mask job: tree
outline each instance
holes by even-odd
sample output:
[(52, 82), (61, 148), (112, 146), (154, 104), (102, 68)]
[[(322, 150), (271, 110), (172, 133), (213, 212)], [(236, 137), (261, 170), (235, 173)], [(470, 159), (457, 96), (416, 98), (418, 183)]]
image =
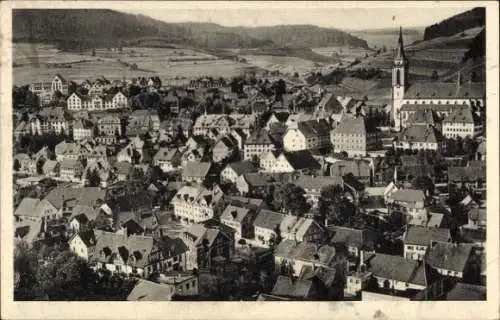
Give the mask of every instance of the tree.
[(21, 169), (21, 165), (19, 160), (18, 159), (14, 159), (13, 168), (13, 170), (17, 172), (18, 171)]
[(290, 214), (297, 216), (301, 216), (310, 208), (305, 198), (305, 191), (300, 187), (291, 183), (287, 183), (279, 190), (278, 190), (274, 197), (279, 206), (280, 209), (284, 210)]
[(88, 180), (89, 184), (89, 186), (93, 187), (97, 187), (100, 185), (101, 179), (97, 170), (97, 169), (93, 168), (95, 169), (89, 170), (87, 171), (86, 178)]
[(140, 152), (139, 152), (135, 149), (133, 149), (132, 152), (131, 156), (132, 160), (133, 163), (135, 164), (139, 164), (140, 162), (141, 156)]
[(331, 186), (324, 187), (321, 191), (318, 204), (318, 214), (316, 217), (316, 219), (322, 222), (326, 219), (330, 220), (337, 224), (341, 225), (347, 221), (349, 217), (346, 216), (347, 210), (347, 206), (349, 201), (344, 197), (344, 191), (342, 187), (337, 185), (329, 185)]
[(434, 189), (435, 187), (433, 182), (431, 178), (427, 176), (419, 176), (415, 178), (413, 182), (413, 186), (417, 189), (423, 190), (423, 191), (429, 195), (431, 195), (434, 193)]
[(434, 70), (431, 75), (431, 79), (434, 81), (437, 81), (439, 78), (439, 76), (436, 70)]

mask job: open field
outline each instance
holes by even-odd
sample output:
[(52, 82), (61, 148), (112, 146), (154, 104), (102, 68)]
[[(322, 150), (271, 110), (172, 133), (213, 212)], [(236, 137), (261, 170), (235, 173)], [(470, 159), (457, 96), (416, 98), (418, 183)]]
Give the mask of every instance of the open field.
[(278, 70), (283, 73), (288, 74), (286, 73), (292, 74), (296, 72), (303, 74), (322, 67), (323, 64), (295, 57), (282, 56), (264, 55), (244, 55), (240, 56), (245, 59), (249, 65), (253, 65), (260, 68), (271, 70)]
[[(50, 79), (57, 73), (77, 82), (103, 75), (110, 79), (132, 78), (142, 76), (158, 76), (163, 80), (182, 78), (193, 78), (202, 76), (223, 77), (227, 78), (239, 75), (252, 68), (252, 66), (235, 61), (218, 59), (207, 54), (187, 49), (139, 48), (124, 48), (124, 52), (112, 51), (105, 49), (96, 49), (96, 56), (92, 56), (90, 52), (76, 53), (61, 52), (49, 45), (27, 44), (14, 44), (14, 85), (25, 85), (34, 81)], [(136, 64), (137, 68), (131, 69), (131, 64)]]
[(350, 63), (357, 59), (363, 59), (367, 55), (374, 53), (372, 51), (367, 49), (361, 48), (352, 48), (344, 46), (339, 46), (337, 47), (324, 47), (312, 48), (313, 52), (320, 54), (327, 57), (333, 57), (339, 59), (344, 63)]

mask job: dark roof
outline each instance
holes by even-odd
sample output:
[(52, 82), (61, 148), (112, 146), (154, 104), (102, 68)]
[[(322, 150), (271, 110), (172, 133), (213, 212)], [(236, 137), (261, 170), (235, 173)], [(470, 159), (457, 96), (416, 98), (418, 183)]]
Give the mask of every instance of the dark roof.
[(475, 83), (463, 84), (457, 87), (457, 83), (434, 82), (424, 81), (419, 82), (414, 82), (405, 93), (405, 99), (453, 99), (455, 98), (462, 99), (485, 98), (485, 83)]
[(285, 217), (285, 215), (275, 212), (268, 210), (261, 210), (257, 216), (254, 222), (254, 226), (272, 230), (278, 227), (278, 229), (282, 221)]
[(418, 124), (413, 124), (403, 130), (399, 136), (399, 141), (416, 142), (437, 143), (441, 136), (434, 127), (426, 125)]
[(276, 182), (276, 178), (272, 175), (259, 172), (254, 172), (256, 173), (244, 173), (243, 176), (244, 179), (250, 187), (260, 187), (268, 185), (268, 184)]
[(335, 226), (328, 226), (328, 232), (331, 237), (330, 244), (344, 244), (350, 246), (354, 246), (360, 248), (367, 245), (374, 247), (374, 235), (367, 230), (363, 230), (345, 227)]
[(369, 177), (371, 173), (371, 168), (369, 162), (361, 159), (351, 159), (349, 160), (344, 160), (336, 161), (330, 165), (330, 174), (333, 176), (344, 176), (349, 173), (352, 173), (356, 177)]
[(183, 239), (177, 238), (171, 238), (167, 236), (165, 236), (158, 240), (157, 245), (162, 250), (164, 258), (168, 258), (179, 255), (186, 252), (188, 248), (182, 240)]
[(486, 180), (486, 167), (448, 167), (448, 177), (450, 181), (476, 181), (480, 179), (484, 181)]
[(450, 113), (448, 115), (443, 121), (443, 122), (448, 123), (466, 123), (473, 124), (475, 123), (472, 111), (470, 107), (469, 106), (465, 106), (460, 108), (456, 108)]
[(400, 256), (383, 254), (377, 253), (368, 260), (368, 271), (373, 273), (377, 277), (394, 280), (424, 286), (430, 285), (426, 278), (426, 271), (423, 263), (416, 261), (406, 259)]
[(308, 150), (299, 150), (301, 151), (285, 152), (283, 154), (286, 160), (287, 160), (294, 170), (313, 169), (320, 169), (321, 167), (317, 161)]
[(234, 162), (227, 165), (232, 168), (236, 173), (239, 177), (242, 174), (256, 172), (257, 170), (251, 161), (241, 161), (237, 162)]
[(453, 287), (446, 295), (446, 300), (451, 301), (475, 301), (486, 300), (486, 287), (484, 286), (469, 284), (458, 282)]
[(83, 213), (82, 213), (80, 214), (79, 214), (75, 216), (74, 215), (74, 219), (76, 219), (80, 224), (84, 224), (88, 222), (89, 222), (89, 220), (87, 216)]
[(470, 256), (472, 247), (467, 244), (458, 244), (438, 242), (429, 250), (426, 256), (426, 261), (431, 267), (437, 268), (459, 272), (463, 272)]
[(302, 121), (297, 124), (297, 128), (302, 132), (304, 136), (309, 137), (329, 135), (330, 131), (330, 127), (328, 123), (323, 119), (319, 119), (321, 120), (312, 120)]
[(87, 247), (90, 247), (95, 245), (96, 244), (96, 240), (95, 235), (93, 230), (89, 230), (87, 231), (83, 231), (78, 233), (78, 235), (82, 240)]
[(269, 145), (273, 144), (273, 142), (268, 133), (265, 129), (261, 129), (259, 130), (255, 130), (245, 142), (246, 145), (252, 144), (265, 145)]
[(326, 112), (331, 113), (338, 113), (342, 112), (343, 108), (341, 104), (337, 99), (335, 95), (331, 93), (326, 93), (319, 103), (319, 108), (324, 108)]
[(404, 243), (423, 246), (427, 246), (431, 244), (431, 241), (442, 242), (448, 242), (451, 238), (449, 229), (441, 228), (427, 228), (419, 226), (409, 226), (404, 238)]

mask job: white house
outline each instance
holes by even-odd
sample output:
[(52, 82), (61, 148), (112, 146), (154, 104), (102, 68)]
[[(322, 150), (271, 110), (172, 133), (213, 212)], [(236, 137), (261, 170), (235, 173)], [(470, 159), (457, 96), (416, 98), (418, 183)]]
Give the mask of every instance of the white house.
[(180, 218), (183, 223), (196, 223), (207, 220), (214, 217), (214, 215), (219, 209), (220, 200), (223, 198), (223, 192), (216, 185), (211, 191), (201, 186), (184, 186), (178, 191), (170, 202), (174, 209), (173, 213), (176, 217)]

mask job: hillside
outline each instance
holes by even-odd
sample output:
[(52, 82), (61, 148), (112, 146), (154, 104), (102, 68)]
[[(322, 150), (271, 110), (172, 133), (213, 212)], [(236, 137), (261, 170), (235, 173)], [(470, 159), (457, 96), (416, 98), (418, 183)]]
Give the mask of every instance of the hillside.
[[(345, 45), (356, 47), (367, 47), (367, 43), (363, 40), (338, 30), (321, 28), (309, 25), (301, 25), (262, 27), (255, 28), (247, 27), (226, 27), (211, 23), (168, 23), (160, 21), (141, 15), (135, 15), (104, 9), (19, 9), (13, 11), (13, 41), (18, 42), (30, 42), (55, 43), (62, 49), (76, 49), (89, 48), (93, 46), (112, 46), (147, 43), (154, 42), (156, 46), (177, 44), (209, 49), (220, 48), (252, 48), (265, 46), (284, 47), (309, 47), (314, 46)], [(144, 42), (143, 39), (151, 39)]]
[(428, 40), (433, 39), (439, 37), (444, 37), (451, 36), (455, 34), (459, 33), (467, 29), (483, 26), (485, 25), (485, 16), (486, 12), (484, 7), (478, 7), (473, 9), (454, 16), (438, 23), (425, 28), (424, 35), (424, 40)]

